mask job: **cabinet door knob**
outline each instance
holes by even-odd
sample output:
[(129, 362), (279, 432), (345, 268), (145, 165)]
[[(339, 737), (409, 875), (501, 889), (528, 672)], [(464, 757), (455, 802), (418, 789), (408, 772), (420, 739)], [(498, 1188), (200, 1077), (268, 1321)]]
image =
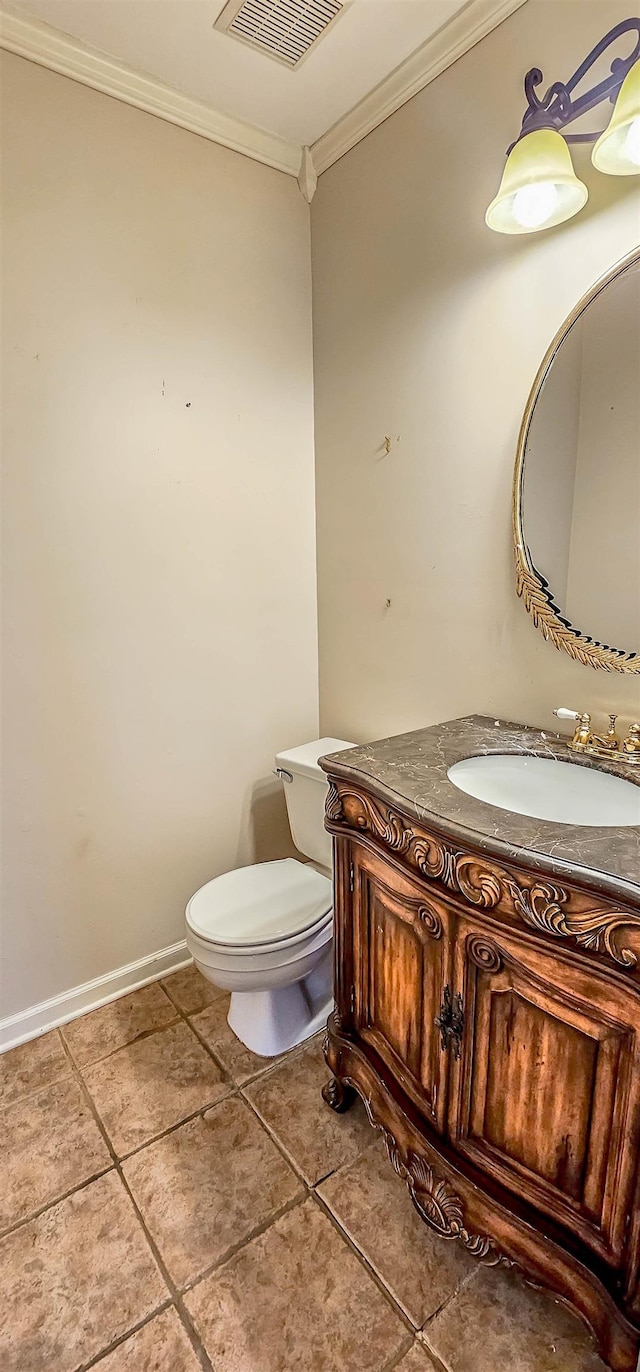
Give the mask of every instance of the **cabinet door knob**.
[(439, 1015), (435, 1017), (434, 1024), (440, 1029), (442, 1051), (446, 1051), (451, 1047), (455, 1061), (460, 1058), (462, 1039), (464, 1027), (464, 1012), (462, 995), (458, 993), (453, 997), (448, 983), (445, 987)]

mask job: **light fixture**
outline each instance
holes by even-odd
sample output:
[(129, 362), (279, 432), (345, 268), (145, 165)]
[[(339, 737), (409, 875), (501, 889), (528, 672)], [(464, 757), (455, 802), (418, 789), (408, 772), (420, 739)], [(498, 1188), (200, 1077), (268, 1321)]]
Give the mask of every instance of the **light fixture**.
[[(597, 169), (615, 175), (640, 174), (640, 19), (631, 18), (616, 25), (591, 51), (567, 83), (555, 82), (540, 100), (536, 92), (544, 77), (537, 67), (527, 73), (524, 84), (527, 106), (519, 137), (511, 147), (498, 193), (487, 209), (485, 220), (490, 229), (507, 234), (522, 234), (552, 227), (570, 218), (581, 210), (588, 198), (588, 188), (575, 175), (568, 145), (572, 143), (595, 143), (593, 162)], [(636, 33), (635, 50), (626, 58), (614, 58), (609, 76), (574, 100), (573, 93), (588, 71), (611, 44), (628, 32)], [(564, 133), (564, 127), (608, 99), (616, 103), (608, 128), (603, 133)]]
[(583, 207), (588, 197), (587, 187), (576, 177), (567, 145), (561, 134), (550, 128), (541, 128), (527, 133), (516, 142), (509, 155), (498, 194), (487, 209), (486, 220), (489, 227), (499, 232), (514, 234), (531, 232), (558, 224), (571, 217)]
[(640, 60), (638, 60), (624, 79), (609, 126), (598, 139), (593, 150), (592, 159), (595, 167), (602, 172), (615, 175), (639, 174), (640, 170)]

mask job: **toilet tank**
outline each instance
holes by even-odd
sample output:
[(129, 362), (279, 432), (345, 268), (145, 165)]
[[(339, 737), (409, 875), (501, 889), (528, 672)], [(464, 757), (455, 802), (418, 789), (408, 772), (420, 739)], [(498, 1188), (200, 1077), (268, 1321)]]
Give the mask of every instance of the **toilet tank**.
[(283, 781), (290, 828), (294, 843), (299, 851), (314, 862), (329, 869), (332, 862), (331, 839), (324, 828), (324, 809), (328, 786), (327, 777), (318, 764), (318, 759), (326, 754), (353, 748), (354, 744), (330, 737), (313, 741), (292, 749), (276, 754), (276, 769)]

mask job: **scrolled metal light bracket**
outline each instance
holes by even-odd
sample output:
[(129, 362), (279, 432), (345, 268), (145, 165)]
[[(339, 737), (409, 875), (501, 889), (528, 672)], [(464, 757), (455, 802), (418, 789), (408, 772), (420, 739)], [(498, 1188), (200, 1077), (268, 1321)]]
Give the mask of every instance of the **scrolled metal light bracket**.
[[(533, 68), (526, 73), (524, 84), (527, 105), (519, 136), (508, 150), (510, 152), (517, 142), (528, 133), (540, 129), (553, 129), (562, 133), (567, 143), (594, 143), (603, 131), (572, 133), (565, 133), (565, 127), (608, 99), (614, 104), (626, 75), (640, 56), (640, 18), (630, 18), (615, 25), (594, 47), (567, 82), (555, 81), (540, 99), (536, 91), (543, 81), (543, 72), (538, 68)], [(626, 57), (614, 57), (608, 76), (575, 99), (574, 92), (586, 75), (607, 49), (627, 33), (635, 33), (636, 41), (632, 52)]]

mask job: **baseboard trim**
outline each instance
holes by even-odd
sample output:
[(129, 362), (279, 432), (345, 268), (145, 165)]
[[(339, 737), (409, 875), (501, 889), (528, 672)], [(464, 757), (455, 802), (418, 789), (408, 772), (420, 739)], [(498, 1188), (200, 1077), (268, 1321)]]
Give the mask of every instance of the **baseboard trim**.
[(192, 961), (184, 940), (156, 952), (16, 1014), (0, 1020), (0, 1054), (124, 995), (142, 987), (187, 965)]

